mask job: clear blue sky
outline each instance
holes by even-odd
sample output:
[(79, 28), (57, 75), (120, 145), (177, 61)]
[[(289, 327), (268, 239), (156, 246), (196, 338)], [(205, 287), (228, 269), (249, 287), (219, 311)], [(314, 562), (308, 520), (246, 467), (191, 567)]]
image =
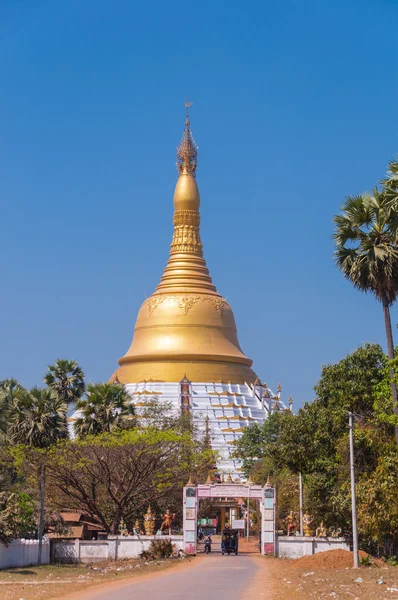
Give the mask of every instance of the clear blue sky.
[[(13, 376), (28, 386), (40, 383), (47, 366), (58, 357), (78, 359), (92, 382), (108, 379), (131, 342), (136, 314), (145, 296), (153, 292), (166, 262), (172, 233), (172, 197), (176, 179), (175, 150), (183, 129), (185, 96), (195, 101), (191, 111), (192, 130), (199, 146), (198, 182), (201, 190), (202, 234), (206, 260), (219, 291), (229, 300), (235, 312), (242, 349), (253, 359), (256, 371), (272, 388), (281, 382), (285, 399), (292, 393), (296, 407), (311, 397), (323, 363), (334, 362), (366, 341), (385, 343), (381, 308), (374, 299), (354, 291), (333, 266), (332, 217), (346, 195), (370, 189), (384, 175), (386, 164), (398, 151), (397, 126), (398, 3), (394, 0), (301, 0), (241, 2), (218, 0), (192, 2), (107, 0), (33, 0), (0, 1), (0, 169), (1, 211), (0, 378)], [(393, 324), (398, 321), (398, 309), (392, 308)]]

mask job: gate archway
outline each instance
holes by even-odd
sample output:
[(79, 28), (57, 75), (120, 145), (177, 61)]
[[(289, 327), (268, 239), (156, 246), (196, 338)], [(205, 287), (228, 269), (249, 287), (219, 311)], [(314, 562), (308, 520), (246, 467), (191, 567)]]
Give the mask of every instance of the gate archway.
[(260, 501), (261, 520), (261, 555), (272, 554), (275, 552), (275, 504), (276, 500), (275, 489), (267, 483), (264, 487), (247, 482), (246, 484), (226, 483), (199, 484), (195, 485), (190, 482), (183, 488), (183, 523), (184, 549), (187, 554), (196, 554), (197, 541), (198, 515), (199, 501), (206, 499), (217, 499), (222, 498), (235, 499), (244, 498), (248, 500), (257, 499)]

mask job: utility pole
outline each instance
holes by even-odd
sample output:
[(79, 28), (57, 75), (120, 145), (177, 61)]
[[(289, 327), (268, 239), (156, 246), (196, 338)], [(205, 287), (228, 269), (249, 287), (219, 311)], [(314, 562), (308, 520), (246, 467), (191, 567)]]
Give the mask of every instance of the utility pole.
[(353, 427), (353, 413), (349, 411), (349, 431), (350, 453), (350, 470), (351, 486), (352, 508), (352, 520), (353, 542), (353, 554), (354, 568), (359, 568), (358, 538), (357, 520), (356, 499), (355, 472), (354, 467), (354, 450)]
[(247, 539), (249, 542), (250, 532), (250, 484), (248, 488), (247, 505)]
[(300, 534), (301, 538), (304, 535), (303, 530), (303, 488), (302, 475), (300, 471), (299, 473), (299, 500), (300, 520)]
[(46, 467), (45, 463), (42, 468), (41, 491), (40, 513), (38, 535), (38, 559), (37, 563), (40, 567), (42, 560), (42, 545), (43, 539), (44, 517), (44, 511), (45, 489)]

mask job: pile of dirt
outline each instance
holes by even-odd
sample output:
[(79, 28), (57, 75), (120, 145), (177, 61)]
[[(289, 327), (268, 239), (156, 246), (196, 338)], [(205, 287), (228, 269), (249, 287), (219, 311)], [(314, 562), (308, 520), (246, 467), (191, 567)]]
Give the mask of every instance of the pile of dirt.
[[(341, 549), (337, 549), (318, 553), (318, 554), (303, 557), (294, 561), (292, 568), (312, 570), (325, 568), (336, 569), (344, 569), (353, 567), (353, 555), (351, 552)], [(360, 559), (370, 557), (367, 553), (363, 551), (359, 552)], [(378, 566), (381, 561), (371, 558), (372, 563)]]

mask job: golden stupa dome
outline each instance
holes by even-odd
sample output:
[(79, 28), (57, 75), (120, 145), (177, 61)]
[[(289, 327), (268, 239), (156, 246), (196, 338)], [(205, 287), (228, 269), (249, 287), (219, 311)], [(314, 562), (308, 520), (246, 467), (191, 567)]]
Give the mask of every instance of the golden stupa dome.
[(185, 375), (192, 381), (203, 382), (230, 381), (234, 383), (253, 383), (257, 377), (251, 369), (252, 361), (244, 355), (239, 345), (234, 315), (229, 304), (217, 291), (213, 284), (203, 256), (202, 244), (200, 238), (200, 217), (199, 212), (200, 196), (195, 177), (197, 162), (197, 148), (191, 132), (187, 109), (185, 128), (177, 153), (177, 166), (179, 173), (174, 195), (174, 230), (169, 259), (160, 282), (153, 295), (144, 302), (138, 314), (132, 343), (126, 354), (120, 359), (116, 377), (123, 383), (132, 383), (150, 379), (178, 383)]

